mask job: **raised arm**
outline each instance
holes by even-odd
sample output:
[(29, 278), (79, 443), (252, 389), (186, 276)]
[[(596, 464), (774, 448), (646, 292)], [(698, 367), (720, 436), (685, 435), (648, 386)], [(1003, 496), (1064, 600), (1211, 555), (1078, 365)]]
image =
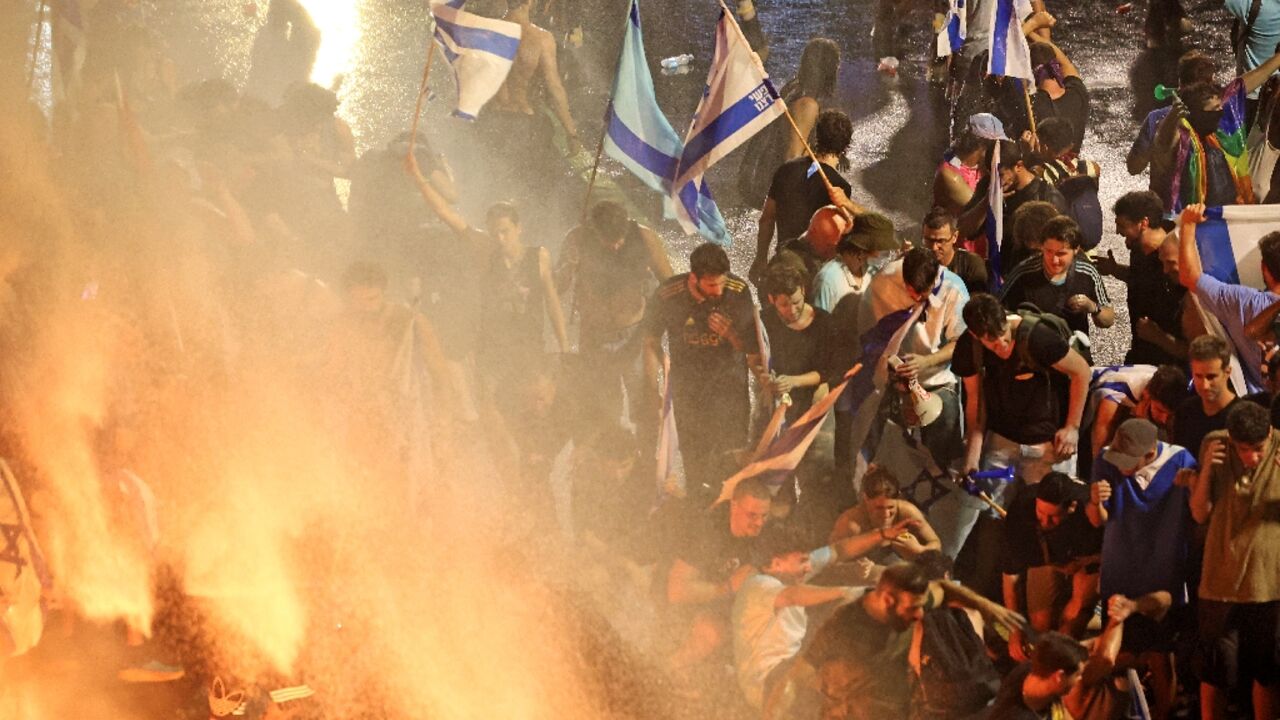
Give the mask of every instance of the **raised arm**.
[(416, 159), (413, 154), (407, 154), (404, 161), (406, 171), (414, 182), (427, 205), (437, 216), (459, 236), (465, 236), (469, 228), (469, 224), (455, 208), (450, 204), (443, 197), (422, 174)]
[(1264, 85), (1269, 78), (1278, 70), (1280, 70), (1280, 53), (1277, 53), (1256, 67), (1241, 75), (1246, 91), (1250, 93)]
[(1196, 226), (1204, 220), (1205, 205), (1201, 204), (1193, 204), (1184, 208), (1180, 216), (1179, 245), (1179, 282), (1190, 291), (1194, 292), (1203, 273), (1202, 263), (1196, 242)]
[(659, 282), (663, 282), (674, 274), (670, 262), (665, 245), (659, 235), (649, 227), (640, 226), (640, 232), (643, 239), (648, 257), (649, 265), (651, 271)]

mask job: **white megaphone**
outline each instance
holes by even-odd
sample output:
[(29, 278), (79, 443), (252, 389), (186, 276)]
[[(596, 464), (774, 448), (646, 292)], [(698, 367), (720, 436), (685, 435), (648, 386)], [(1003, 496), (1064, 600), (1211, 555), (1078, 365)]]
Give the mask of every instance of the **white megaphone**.
[[(941, 415), (943, 404), (941, 398), (929, 392), (920, 385), (917, 379), (913, 378), (907, 384), (906, 391), (910, 401), (910, 411), (904, 410), (904, 419), (910, 427), (924, 427), (935, 421)], [(896, 356), (890, 356), (887, 361), (889, 369), (896, 372), (897, 367), (902, 364), (902, 360)]]

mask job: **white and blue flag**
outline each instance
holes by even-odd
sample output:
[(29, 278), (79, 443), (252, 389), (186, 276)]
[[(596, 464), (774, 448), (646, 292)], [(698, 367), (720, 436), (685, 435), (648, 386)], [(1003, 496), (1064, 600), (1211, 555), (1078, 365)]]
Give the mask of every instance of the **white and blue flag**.
[(992, 17), (987, 74), (1020, 78), (1029, 82), (1034, 82), (1034, 75), (1027, 40), (1022, 30), (1022, 23), (1033, 11), (1030, 0), (995, 0), (991, 5)]
[(963, 45), (967, 34), (967, 13), (966, 0), (949, 0), (949, 8), (941, 31), (937, 37), (937, 58), (946, 57), (959, 51)]
[(677, 216), (688, 235), (698, 230), (700, 208), (711, 197), (703, 178), (708, 169), (785, 112), (785, 105), (774, 88), (759, 58), (751, 49), (729, 10), (722, 4), (721, 16), (717, 26), (715, 50), (706, 86), (685, 140), (674, 183)]
[(462, 10), (465, 0), (449, 0), (430, 4), (435, 23), (435, 38), (454, 73), (457, 88), (458, 98), (454, 116), (474, 121), (482, 108), (500, 89), (511, 69), (521, 38), (521, 26), (516, 23), (479, 16)]
[[(644, 50), (639, 11), (639, 0), (633, 0), (628, 15), (622, 50), (605, 121), (605, 152), (623, 165), (649, 187), (669, 198), (673, 195), (672, 182), (683, 146), (678, 135), (658, 106), (652, 78)], [(695, 199), (694, 203), (697, 231), (710, 240), (724, 244), (729, 243), (724, 221), (709, 192), (702, 194), (690, 180), (689, 192)], [(674, 206), (669, 202), (665, 204), (668, 217), (675, 217)]]

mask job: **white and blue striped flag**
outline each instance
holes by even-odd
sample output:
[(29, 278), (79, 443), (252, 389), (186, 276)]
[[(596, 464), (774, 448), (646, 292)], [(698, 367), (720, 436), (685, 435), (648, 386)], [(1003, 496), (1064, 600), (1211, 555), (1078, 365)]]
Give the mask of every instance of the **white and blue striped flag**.
[(949, 0), (949, 10), (944, 22), (941, 32), (937, 35), (937, 58), (946, 57), (959, 51), (963, 45), (967, 34), (967, 13), (966, 0)]
[(511, 69), (521, 38), (521, 26), (516, 23), (479, 16), (461, 9), (466, 0), (448, 0), (431, 4), (431, 11), (435, 21), (435, 38), (453, 71), (457, 87), (458, 98), (454, 116), (473, 121), (482, 108), (500, 89)]
[[(628, 15), (622, 50), (605, 120), (605, 152), (623, 165), (649, 187), (669, 198), (672, 194), (672, 181), (684, 145), (658, 105), (652, 78), (644, 50), (640, 19), (639, 0), (633, 0)], [(696, 198), (696, 230), (709, 240), (727, 244), (728, 238), (723, 218), (708, 191), (704, 196), (690, 180), (689, 192)], [(674, 207), (669, 200), (664, 204), (668, 218), (675, 217)]]
[(759, 58), (752, 50), (729, 10), (721, 3), (722, 12), (717, 26), (715, 50), (706, 86), (685, 140), (674, 185), (677, 217), (688, 235), (699, 229), (699, 209), (711, 196), (702, 178), (708, 169), (785, 112), (785, 105), (774, 88)]
[(992, 18), (988, 60), (988, 74), (1020, 78), (1029, 82), (1034, 82), (1034, 75), (1027, 40), (1022, 30), (1022, 23), (1033, 11), (1030, 0), (995, 0), (991, 5)]

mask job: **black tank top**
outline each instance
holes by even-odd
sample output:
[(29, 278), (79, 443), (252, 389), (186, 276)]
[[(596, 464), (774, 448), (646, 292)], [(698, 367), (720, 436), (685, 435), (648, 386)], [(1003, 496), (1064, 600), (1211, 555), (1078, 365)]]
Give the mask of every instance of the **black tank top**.
[(498, 349), (508, 350), (517, 349), (540, 353), (544, 350), (542, 341), (545, 312), (545, 299), (541, 284), (539, 259), (543, 249), (539, 247), (526, 247), (524, 258), (509, 268), (499, 250), (493, 255), (484, 287), (481, 352), (491, 353)]

